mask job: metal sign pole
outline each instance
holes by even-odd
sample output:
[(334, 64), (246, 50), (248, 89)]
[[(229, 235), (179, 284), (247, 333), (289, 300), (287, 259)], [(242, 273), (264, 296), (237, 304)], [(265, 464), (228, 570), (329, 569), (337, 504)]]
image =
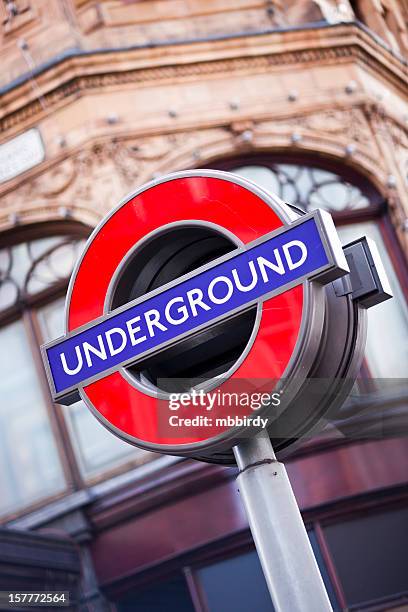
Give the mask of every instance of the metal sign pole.
[(310, 544), (308, 536), (284, 465), (277, 461), (269, 437), (263, 432), (254, 437), (244, 440), (234, 447), (234, 453), (240, 472), (237, 478), (238, 489), (242, 497), (253, 537), (274, 606), (276, 612), (331, 612), (332, 608)]

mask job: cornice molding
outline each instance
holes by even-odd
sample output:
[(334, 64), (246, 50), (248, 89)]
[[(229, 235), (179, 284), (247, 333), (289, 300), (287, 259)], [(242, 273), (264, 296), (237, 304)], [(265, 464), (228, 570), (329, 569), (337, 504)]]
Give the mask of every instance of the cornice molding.
[(381, 76), (402, 91), (406, 91), (408, 72), (407, 64), (387, 50), (365, 31), (355, 24), (342, 24), (329, 28), (314, 28), (315, 37), (311, 39), (311, 29), (282, 32), (276, 32), (258, 36), (248, 35), (245, 46), (242, 45), (242, 38), (217, 41), (210, 43), (192, 43), (174, 48), (155, 50), (124, 50), (89, 53), (83, 56), (69, 57), (43, 71), (35, 80), (43, 96), (41, 102), (36, 98), (28, 81), (3, 94), (0, 115), (0, 132), (6, 132), (26, 122), (37, 122), (48, 113), (91, 91), (117, 88), (131, 84), (141, 86), (160, 83), (180, 82), (227, 74), (248, 74), (271, 70), (285, 66), (355, 62), (367, 68), (377, 76)]

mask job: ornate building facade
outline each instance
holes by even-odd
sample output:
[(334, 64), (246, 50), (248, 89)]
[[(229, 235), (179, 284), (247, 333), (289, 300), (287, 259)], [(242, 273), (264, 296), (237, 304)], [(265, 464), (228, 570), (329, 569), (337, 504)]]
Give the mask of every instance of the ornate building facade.
[[(9, 528), (68, 535), (81, 560), (80, 605), (85, 609), (156, 610), (247, 610), (250, 600), (257, 610), (271, 610), (246, 524), (234, 486), (234, 470), (151, 455), (115, 441), (80, 404), (67, 408), (51, 404), (39, 355), (38, 344), (62, 333), (62, 309), (67, 280), (84, 241), (98, 221), (130, 191), (156, 176), (186, 168), (215, 167), (237, 171), (277, 192), (283, 199), (304, 209), (322, 206), (331, 210), (346, 241), (363, 232), (375, 237), (393, 284), (394, 304), (371, 316), (369, 341), (360, 384), (371, 396), (350, 401), (321, 436), (305, 442), (288, 461), (288, 469), (334, 609), (397, 610), (407, 602), (406, 549), (397, 545), (407, 520), (406, 392), (381, 382), (372, 389), (372, 379), (406, 378), (408, 370), (407, 339), (408, 329), (408, 107), (407, 102), (408, 0), (28, 0), (0, 1), (0, 353), (0, 452), (1, 522)], [(234, 601), (233, 578), (243, 573), (252, 577), (247, 600)], [(24, 585), (36, 583), (29, 571)]]

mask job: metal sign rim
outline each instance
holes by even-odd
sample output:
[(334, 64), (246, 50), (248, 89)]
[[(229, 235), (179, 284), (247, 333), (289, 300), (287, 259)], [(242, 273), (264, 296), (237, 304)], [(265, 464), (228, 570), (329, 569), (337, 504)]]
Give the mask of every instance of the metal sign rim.
[[(153, 180), (145, 184), (138, 189), (127, 194), (95, 228), (88, 239), (83, 252), (77, 262), (71, 277), (67, 293), (65, 309), (65, 333), (68, 333), (69, 313), (72, 293), (77, 273), (88, 250), (94, 238), (114, 214), (131, 199), (156, 186), (169, 181), (191, 177), (214, 178), (234, 183), (250, 191), (259, 198), (274, 211), (284, 226), (290, 225), (291, 221), (295, 221), (299, 217), (289, 207), (276, 196), (260, 187), (251, 181), (234, 174), (216, 170), (201, 169), (175, 172)], [(324, 301), (324, 294), (321, 287), (316, 284), (306, 281), (302, 283), (303, 289), (303, 304), (301, 321), (294, 349), (282, 377), (286, 379), (292, 378), (297, 381), (296, 388), (291, 389), (291, 394), (295, 395), (301, 385), (300, 380), (305, 377), (311, 366), (318, 345), (323, 323)], [(123, 440), (145, 450), (182, 456), (193, 456), (202, 451), (218, 451), (226, 448), (230, 449), (235, 441), (247, 431), (248, 427), (236, 427), (229, 429), (222, 433), (202, 441), (185, 444), (161, 444), (146, 442), (119, 429), (103, 416), (88, 397), (82, 385), (78, 387), (80, 397), (102, 425), (112, 433)]]

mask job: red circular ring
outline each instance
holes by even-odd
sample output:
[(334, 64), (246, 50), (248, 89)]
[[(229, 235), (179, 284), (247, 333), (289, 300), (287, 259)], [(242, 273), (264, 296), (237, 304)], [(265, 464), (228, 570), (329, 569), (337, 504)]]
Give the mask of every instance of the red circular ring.
[[(208, 176), (185, 172), (183, 176), (173, 175), (147, 186), (121, 204), (93, 233), (73, 277), (67, 300), (67, 330), (71, 331), (103, 315), (105, 299), (112, 277), (129, 250), (146, 235), (170, 223), (187, 221), (193, 219), (219, 225), (247, 243), (283, 225), (284, 221), (267, 202), (268, 195), (255, 187), (242, 186), (245, 182), (229, 174), (208, 171)], [(118, 371), (88, 385), (81, 390), (81, 396), (100, 421), (117, 435), (142, 447), (170, 452), (180, 449), (205, 448), (213, 443), (214, 438), (197, 438), (163, 437), (158, 431), (157, 399), (145, 394), (134, 386)], [(283, 376), (294, 353), (301, 326), (304, 298), (304, 286), (300, 285), (264, 302), (257, 336), (249, 352), (230, 378), (243, 379), (278, 379)]]

